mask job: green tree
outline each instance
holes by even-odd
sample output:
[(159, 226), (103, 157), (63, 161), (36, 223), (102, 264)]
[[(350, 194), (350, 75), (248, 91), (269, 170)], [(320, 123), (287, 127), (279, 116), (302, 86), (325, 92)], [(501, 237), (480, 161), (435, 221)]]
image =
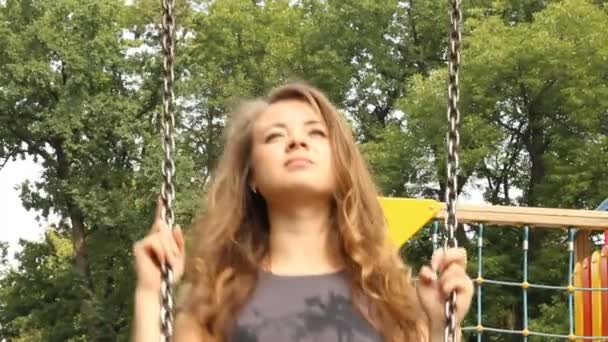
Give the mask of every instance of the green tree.
[[(493, 204), (594, 208), (605, 195), (606, 180), (600, 173), (608, 156), (606, 122), (606, 62), (608, 17), (601, 7), (584, 0), (565, 0), (550, 4), (532, 15), (532, 19), (513, 24), (501, 15), (474, 17), (467, 21), (461, 81), (462, 87), (462, 162), (460, 185), (475, 179), (485, 182), (483, 189), (487, 200)], [(398, 104), (404, 114), (399, 132), (405, 148), (388, 139), (375, 148), (371, 160), (381, 167), (377, 172), (382, 184), (389, 173), (407, 177), (412, 174), (432, 175), (425, 180), (435, 188), (444, 176), (445, 88), (445, 70), (412, 77), (407, 94)], [(538, 283), (566, 284), (567, 268), (555, 265), (567, 265), (566, 246), (561, 242), (564, 234), (534, 230), (530, 238), (530, 279)], [(490, 246), (485, 255), (485, 277), (518, 281), (522, 280), (521, 235), (517, 230), (486, 229), (486, 242)], [(488, 287), (484, 307), (493, 309), (483, 318), (487, 325), (518, 329), (522, 328), (521, 289), (496, 288)], [(548, 321), (544, 315), (551, 315), (554, 303), (537, 291), (529, 298), (530, 316), (538, 320), (535, 326)], [(389, 192), (397, 190), (408, 184), (406, 179), (391, 178), (386, 182)], [(553, 323), (545, 328), (559, 328), (562, 333), (568, 332), (566, 324)], [(406, 168), (413, 164), (418, 167), (426, 165), (428, 171)], [(408, 169), (396, 172), (396, 166)], [(432, 159), (432, 163), (415, 163)], [(388, 131), (384, 136), (396, 136)]]
[[(158, 103), (158, 62), (150, 63), (150, 53), (131, 54), (129, 49), (143, 44), (129, 28), (142, 24), (132, 7), (125, 6), (122, 1), (8, 1), (0, 6), (0, 70), (0, 156), (4, 160), (30, 154), (43, 165), (43, 172), (40, 181), (22, 184), (21, 197), (25, 208), (40, 211), (46, 217), (52, 210), (62, 219), (61, 232), (69, 235), (73, 246), (73, 290), (65, 292), (78, 298), (79, 325), (73, 336), (86, 336), (86, 340), (115, 339), (120, 334), (126, 336), (130, 301), (126, 300), (132, 288), (130, 246), (151, 221), (151, 213), (159, 182), (160, 151), (156, 132), (150, 123)], [(189, 159), (184, 159), (177, 182), (184, 180), (183, 184), (197, 183), (198, 177), (191, 170)], [(41, 301), (37, 305), (49, 310), (48, 314), (59, 318), (74, 313)], [(38, 323), (43, 337), (54, 328), (41, 318)], [(183, 195), (191, 200), (180, 208), (191, 212), (195, 197), (188, 194), (189, 185)], [(25, 315), (14, 320), (28, 319)]]
[(21, 241), (22, 251), (16, 255), (20, 265), (16, 268), (5, 271), (0, 281), (0, 295), (1, 301), (0, 314), (3, 318), (0, 327), (0, 336), (14, 340), (29, 341), (56, 340), (80, 340), (85, 341), (79, 313), (79, 299), (77, 295), (77, 285), (74, 281), (74, 270), (71, 265), (73, 251), (70, 237), (56, 229), (51, 228), (46, 232), (43, 242), (31, 242)]

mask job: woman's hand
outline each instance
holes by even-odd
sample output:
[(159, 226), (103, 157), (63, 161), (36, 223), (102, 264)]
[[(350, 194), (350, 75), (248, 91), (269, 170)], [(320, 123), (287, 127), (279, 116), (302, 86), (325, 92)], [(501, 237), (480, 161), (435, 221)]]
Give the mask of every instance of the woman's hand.
[(466, 267), (467, 261), (466, 250), (462, 248), (451, 248), (446, 251), (439, 249), (432, 255), (431, 266), (423, 266), (418, 275), (417, 288), (417, 294), (423, 309), (427, 315), (429, 322), (429, 329), (431, 329), (431, 335), (443, 334), (446, 325), (445, 310), (445, 304), (452, 292), (456, 291), (456, 305), (454, 317), (456, 326), (458, 327), (468, 312), (471, 302), (474, 288), (473, 283), (466, 273)]
[(135, 260), (135, 266), (137, 277), (137, 291), (142, 291), (148, 293), (159, 293), (161, 286), (161, 265), (168, 263), (172, 269), (173, 273), (173, 280), (175, 284), (180, 280), (183, 274), (185, 263), (185, 245), (183, 235), (179, 226), (172, 230), (168, 229), (167, 225), (161, 216), (162, 204), (162, 200), (160, 196), (156, 207), (155, 220), (148, 235), (134, 244), (133, 249)]

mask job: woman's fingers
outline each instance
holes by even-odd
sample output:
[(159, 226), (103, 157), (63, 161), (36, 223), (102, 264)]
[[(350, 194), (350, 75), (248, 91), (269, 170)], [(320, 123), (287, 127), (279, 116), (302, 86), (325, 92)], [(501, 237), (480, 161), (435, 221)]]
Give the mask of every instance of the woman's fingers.
[(158, 263), (162, 264), (166, 263), (167, 258), (166, 257), (166, 253), (162, 243), (155, 233), (145, 238), (140, 242), (142, 250), (149, 256)]
[(428, 266), (423, 266), (420, 270), (420, 271), (417, 278), (425, 284), (429, 284), (433, 281), (437, 280), (437, 276), (435, 272)]
[(465, 267), (461, 263), (453, 262), (443, 271), (439, 279), (440, 296), (446, 301), (451, 293), (456, 293), (456, 303), (455, 310), (457, 323), (461, 321), (467, 313), (472, 301), (472, 296), (474, 289), (473, 283), (466, 273)]
[(447, 298), (451, 292), (456, 292), (464, 300), (470, 297), (474, 288), (472, 280), (468, 276), (466, 272), (467, 258), (467, 254), (465, 248), (452, 248), (445, 250), (441, 249), (436, 251), (431, 262), (432, 268), (439, 272), (439, 288), (443, 296)]
[(173, 231), (173, 236), (176, 244), (179, 251), (182, 252), (184, 251), (185, 242), (181, 228), (181, 226), (177, 225)]
[(163, 266), (167, 265), (174, 270), (174, 281), (178, 282), (183, 272), (184, 264), (185, 245), (181, 228), (177, 227), (173, 230), (169, 229), (167, 224), (163, 218), (163, 212), (164, 206), (163, 199), (159, 196), (157, 200), (154, 216), (154, 221), (150, 228), (150, 232), (142, 239), (134, 243), (133, 247), (133, 251), (135, 258), (135, 265), (137, 272), (138, 282), (137, 286), (143, 289), (154, 291), (160, 290), (160, 274)]
[(441, 272), (449, 266), (450, 264), (455, 263), (460, 264), (464, 268), (466, 268), (467, 262), (467, 256), (466, 249), (462, 248), (450, 248), (446, 250), (442, 249), (436, 250), (432, 257), (431, 263), (431, 267), (436, 271)]
[(443, 319), (445, 312), (445, 302), (454, 291), (457, 294), (456, 299), (456, 319), (459, 323), (466, 314), (471, 303), (473, 288), (473, 283), (466, 273), (467, 258), (465, 249), (459, 248), (452, 248), (445, 250), (437, 250), (433, 255), (431, 262), (431, 266), (426, 266), (422, 267), (418, 275), (418, 279), (420, 283), (417, 288), (419, 297), (425, 307), (427, 314), (439, 320)]
[(180, 226), (178, 225), (172, 230), (169, 229), (167, 224), (162, 216), (162, 212), (164, 204), (161, 196), (158, 196), (155, 214), (155, 219), (153, 224), (151, 228), (151, 235), (159, 234), (164, 247), (168, 251), (176, 256), (178, 254), (183, 251), (184, 241), (182, 232)]
[(172, 266), (174, 265), (180, 253), (180, 250), (176, 242), (173, 237), (173, 234), (167, 230), (161, 230), (149, 235), (138, 243), (143, 250), (150, 256), (154, 258), (160, 264), (168, 263)]
[(177, 257), (179, 253), (179, 249), (172, 232), (171, 232), (167, 229), (163, 229), (157, 233), (158, 237), (162, 244), (164, 249), (167, 254), (168, 255), (172, 257)]
[(458, 294), (462, 294), (468, 297), (473, 290), (473, 285), (472, 281), (468, 276), (463, 266), (458, 263), (452, 263), (443, 271), (439, 280), (440, 288), (443, 294), (446, 298), (450, 293), (455, 292)]

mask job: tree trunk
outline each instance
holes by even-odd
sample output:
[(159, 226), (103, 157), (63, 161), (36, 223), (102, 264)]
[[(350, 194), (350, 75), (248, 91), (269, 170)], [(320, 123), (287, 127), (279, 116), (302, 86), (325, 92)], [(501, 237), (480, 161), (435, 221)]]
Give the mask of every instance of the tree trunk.
[(545, 175), (545, 170), (544, 155), (546, 148), (545, 134), (543, 132), (543, 128), (538, 126), (533, 122), (530, 123), (529, 137), (528, 142), (526, 147), (529, 154), (531, 166), (530, 177), (528, 185), (526, 204), (529, 206), (536, 206), (539, 204), (537, 190), (538, 192), (538, 185), (540, 185), (544, 179)]
[(86, 229), (81, 211), (77, 207), (72, 204), (70, 200), (67, 206), (72, 226), (72, 238), (74, 251), (75, 265), (76, 272), (82, 280), (82, 285), (84, 286), (82, 299), (80, 309), (87, 326), (87, 334), (90, 341), (97, 341), (97, 337), (94, 318), (94, 310), (91, 303), (90, 297), (93, 292), (93, 288), (90, 277), (90, 270), (88, 260), (86, 244)]
[[(98, 341), (97, 336), (94, 318), (94, 310), (90, 299), (91, 295), (94, 291), (90, 276), (90, 271), (86, 245), (86, 227), (84, 223), (84, 215), (71, 196), (66, 195), (66, 203), (67, 213), (70, 219), (72, 230), (72, 239), (74, 251), (74, 266), (83, 286), (80, 309), (82, 317), (85, 322), (89, 341)], [(55, 149), (57, 158), (57, 170), (58, 178), (69, 182), (70, 174), (70, 161), (63, 147), (63, 140), (59, 139), (53, 139), (52, 145)], [(64, 194), (68, 192), (63, 189)]]

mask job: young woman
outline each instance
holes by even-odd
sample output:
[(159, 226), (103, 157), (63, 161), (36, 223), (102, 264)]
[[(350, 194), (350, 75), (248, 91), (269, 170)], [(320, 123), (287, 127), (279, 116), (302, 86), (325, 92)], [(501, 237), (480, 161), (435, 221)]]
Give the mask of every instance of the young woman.
[(466, 256), (462, 248), (434, 253), (431, 264), (422, 268), (416, 288), (412, 285), (411, 274), (388, 239), (382, 211), (373, 182), (347, 125), (335, 108), (319, 90), (303, 84), (289, 84), (272, 91), (266, 99), (246, 103), (232, 116), (225, 143), (225, 149), (207, 196), (204, 213), (194, 221), (192, 247), (186, 266), (184, 239), (178, 226), (171, 234), (158, 214), (149, 235), (133, 246), (138, 279), (135, 300), (134, 341), (156, 341), (160, 338), (159, 315), (160, 263), (167, 262), (173, 267), (176, 283), (187, 268), (184, 289), (179, 301), (174, 330), (175, 342), (204, 341), (328, 341), (399, 341), (410, 342), (443, 341), (445, 300), (452, 291), (457, 291), (456, 325), (461, 322), (469, 308), (473, 290), (472, 282), (465, 272)]

